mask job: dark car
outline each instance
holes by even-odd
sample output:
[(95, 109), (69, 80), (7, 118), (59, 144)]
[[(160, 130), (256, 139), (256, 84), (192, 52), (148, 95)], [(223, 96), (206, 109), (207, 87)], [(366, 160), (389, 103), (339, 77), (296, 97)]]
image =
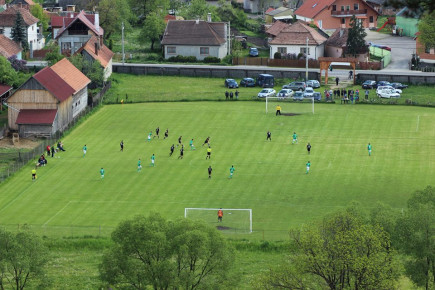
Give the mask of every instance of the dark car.
[(273, 88), (274, 86), (274, 76), (269, 74), (259, 74), (257, 78), (256, 84), (260, 87), (267, 88)]
[(250, 48), (249, 55), (249, 56), (254, 57), (255, 57), (259, 56), (259, 52), (257, 48)]
[(395, 88), (396, 89), (404, 89), (408, 87), (408, 85), (405, 85), (401, 83), (391, 83), (391, 86)]
[(380, 86), (391, 86), (391, 83), (387, 81), (380, 81), (376, 84), (376, 88)]
[(362, 84), (362, 88), (365, 89), (371, 89), (376, 88), (376, 81), (371, 80), (367, 80)]
[(225, 82), (225, 87), (232, 88), (237, 88), (239, 87), (237, 83), (234, 79), (226, 79)]
[(255, 80), (252, 78), (243, 78), (240, 83), (240, 86), (247, 87), (255, 87)]
[(305, 82), (293, 82), (291, 83), (283, 86), (283, 89), (292, 89), (294, 91), (305, 91), (306, 86)]
[(321, 93), (319, 92), (314, 92), (312, 96), (313, 97), (315, 101), (321, 101)]

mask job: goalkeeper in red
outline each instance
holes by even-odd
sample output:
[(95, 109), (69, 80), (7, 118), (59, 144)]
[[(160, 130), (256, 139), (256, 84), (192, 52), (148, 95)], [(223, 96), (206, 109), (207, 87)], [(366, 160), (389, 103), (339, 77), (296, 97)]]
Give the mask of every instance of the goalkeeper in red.
[(217, 216), (218, 214), (218, 222), (222, 222), (223, 214), (222, 208), (221, 207), (218, 211)]

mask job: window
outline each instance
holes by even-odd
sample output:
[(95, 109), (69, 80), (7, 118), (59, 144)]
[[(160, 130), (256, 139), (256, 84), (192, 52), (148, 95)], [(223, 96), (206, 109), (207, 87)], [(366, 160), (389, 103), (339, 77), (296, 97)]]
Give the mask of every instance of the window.
[(318, 26), (321, 30), (323, 28), (322, 25), (322, 20), (318, 20)]
[(287, 52), (287, 48), (285, 47), (279, 47), (277, 48), (277, 52), (278, 52), (282, 54), (286, 54)]
[(341, 24), (346, 24), (345, 18), (342, 18), (341, 20)]
[(369, 17), (369, 22), (372, 23), (374, 23), (374, 17), (372, 16)]
[(310, 53), (310, 48), (308, 48), (308, 54), (307, 52), (307, 48), (305, 47), (301, 47), (300, 49), (300, 53), (306, 54), (309, 55)]
[(354, 10), (359, 10), (359, 5), (360, 4), (356, 3), (354, 5)]
[(430, 53), (431, 51), (429, 50), (431, 50), (429, 46), (426, 46), (425, 49), (425, 53), (431, 54)]
[(170, 54), (176, 54), (176, 47), (167, 47), (167, 53)]
[(69, 42), (62, 42), (61, 45), (61, 49), (64, 50), (70, 50), (71, 48), (71, 43)]
[(2, 28), (0, 28), (0, 34), (4, 34), (4, 29)]
[(341, 6), (341, 11), (345, 11), (345, 7), (343, 6)]
[(337, 8), (336, 5), (332, 5), (332, 11), (336, 11)]
[(350, 6), (348, 4), (346, 7), (346, 11), (350, 11)]
[(200, 54), (203, 55), (208, 55), (209, 53), (209, 48), (207, 47), (200, 47)]

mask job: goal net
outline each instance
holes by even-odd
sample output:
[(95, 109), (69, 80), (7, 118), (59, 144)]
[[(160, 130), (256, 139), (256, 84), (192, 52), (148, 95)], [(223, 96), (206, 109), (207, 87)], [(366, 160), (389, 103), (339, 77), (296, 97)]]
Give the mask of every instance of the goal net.
[(252, 209), (229, 209), (225, 208), (221, 209), (223, 213), (222, 222), (218, 222), (218, 208), (185, 208), (185, 217), (194, 220), (199, 220), (216, 227), (219, 230), (226, 233), (238, 233), (243, 234), (252, 232)]
[(294, 100), (291, 96), (290, 98), (274, 97), (266, 97), (266, 113), (275, 113), (277, 105), (281, 105), (281, 114), (288, 115), (310, 114), (314, 114), (314, 98), (310, 97), (299, 100)]

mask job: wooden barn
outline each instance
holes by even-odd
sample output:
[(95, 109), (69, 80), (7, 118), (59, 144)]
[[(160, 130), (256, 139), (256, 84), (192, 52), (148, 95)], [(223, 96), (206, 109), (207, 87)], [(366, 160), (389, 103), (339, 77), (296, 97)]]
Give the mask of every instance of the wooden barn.
[(74, 118), (82, 111), (86, 108), (88, 96), (87, 86), (91, 81), (65, 58), (53, 65), (54, 66), (44, 68), (29, 79), (10, 96), (7, 101), (9, 108), (8, 113), (9, 129), (18, 131), (21, 137), (35, 136), (49, 137), (58, 131), (63, 131)]

